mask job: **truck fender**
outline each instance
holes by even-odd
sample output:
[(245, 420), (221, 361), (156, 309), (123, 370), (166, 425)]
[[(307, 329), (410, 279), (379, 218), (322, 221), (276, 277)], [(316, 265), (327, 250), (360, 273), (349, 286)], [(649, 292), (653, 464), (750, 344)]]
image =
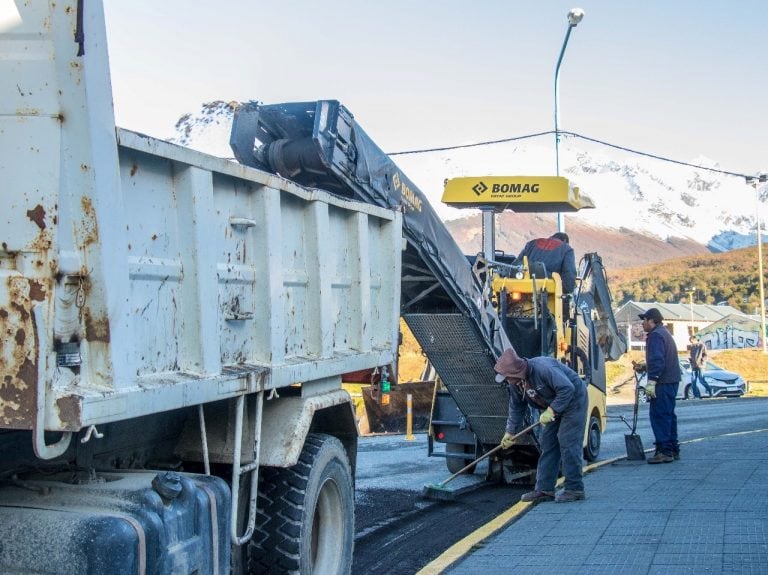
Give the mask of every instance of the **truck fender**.
[(354, 469), (356, 459), (354, 449), (350, 454), (350, 446), (356, 446), (357, 438), (357, 431), (353, 404), (350, 396), (346, 390), (340, 389), (319, 395), (308, 397), (280, 397), (264, 402), (261, 436), (260, 465), (276, 467), (291, 467), (297, 463), (310, 428), (316, 432), (324, 432), (338, 437), (344, 445)]

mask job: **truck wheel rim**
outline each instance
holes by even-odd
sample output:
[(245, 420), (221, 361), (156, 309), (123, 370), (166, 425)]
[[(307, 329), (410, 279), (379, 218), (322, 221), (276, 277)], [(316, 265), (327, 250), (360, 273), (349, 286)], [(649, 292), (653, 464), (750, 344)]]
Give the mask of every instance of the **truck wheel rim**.
[(342, 509), (343, 504), (339, 488), (333, 480), (327, 479), (322, 486), (317, 501), (313, 518), (311, 545), (313, 573), (334, 573), (338, 571), (343, 538)]

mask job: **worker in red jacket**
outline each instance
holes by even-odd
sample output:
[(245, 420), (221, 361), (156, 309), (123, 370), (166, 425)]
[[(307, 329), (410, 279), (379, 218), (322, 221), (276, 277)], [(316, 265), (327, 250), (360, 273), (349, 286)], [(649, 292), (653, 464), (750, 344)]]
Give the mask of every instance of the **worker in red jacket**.
[(548, 274), (555, 272), (559, 274), (562, 284), (563, 294), (570, 294), (575, 288), (577, 275), (574, 251), (569, 244), (569, 236), (563, 232), (558, 232), (547, 238), (540, 238), (528, 241), (518, 256), (516, 261), (521, 264), (524, 256), (527, 256), (529, 264), (533, 262), (539, 262), (544, 265)]

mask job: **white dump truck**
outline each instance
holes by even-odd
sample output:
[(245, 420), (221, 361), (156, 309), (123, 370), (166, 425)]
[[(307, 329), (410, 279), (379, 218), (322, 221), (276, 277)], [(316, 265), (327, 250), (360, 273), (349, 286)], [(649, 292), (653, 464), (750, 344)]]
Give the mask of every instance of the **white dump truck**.
[(392, 364), (396, 358), (401, 287), (402, 215), (399, 209), (363, 203), (297, 184), (279, 176), (115, 127), (103, 9), (100, 0), (43, 2), (0, 0), (0, 467), (0, 573), (93, 574), (183, 574), (287, 572), (349, 573), (352, 561), (357, 430), (350, 396), (340, 387), (343, 373)]

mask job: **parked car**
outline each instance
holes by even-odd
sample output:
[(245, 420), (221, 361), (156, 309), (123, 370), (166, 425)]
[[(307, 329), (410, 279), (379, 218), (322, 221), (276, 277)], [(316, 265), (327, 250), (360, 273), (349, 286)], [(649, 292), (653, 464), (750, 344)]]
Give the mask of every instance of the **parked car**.
[[(708, 360), (702, 371), (702, 375), (712, 391), (712, 397), (740, 397), (746, 393), (748, 389), (747, 381), (737, 373), (725, 370)], [(695, 397), (691, 386), (692, 374), (689, 358), (680, 358), (681, 380), (677, 394), (677, 399), (691, 399)], [(638, 378), (638, 399), (640, 403), (646, 403), (648, 398), (645, 392), (645, 386), (647, 379), (647, 373)], [(705, 388), (697, 381), (698, 390), (703, 398), (708, 396)]]

